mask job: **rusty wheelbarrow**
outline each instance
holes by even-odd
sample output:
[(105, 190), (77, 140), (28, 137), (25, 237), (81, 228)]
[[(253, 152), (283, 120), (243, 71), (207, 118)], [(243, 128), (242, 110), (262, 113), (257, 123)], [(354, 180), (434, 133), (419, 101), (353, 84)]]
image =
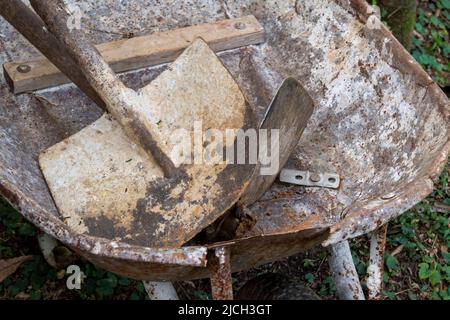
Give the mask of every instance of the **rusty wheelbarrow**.
[[(229, 241), (196, 243), (177, 248), (149, 248), (76, 233), (61, 220), (36, 160), (42, 151), (92, 123), (102, 115), (102, 111), (73, 85), (61, 85), (44, 90), (51, 83), (60, 84), (66, 81), (53, 72), (34, 89), (27, 78), (15, 89), (17, 96), (9, 91), (13, 80), (7, 76), (1, 79), (0, 114), (0, 193), (36, 226), (97, 265), (115, 273), (136, 279), (152, 281), (175, 281), (211, 277), (214, 298), (231, 298), (231, 272), (242, 270), (285, 257), (320, 244), (332, 247), (336, 257), (346, 248), (343, 241), (376, 230), (427, 196), (433, 190), (433, 182), (444, 165), (450, 149), (450, 107), (447, 97), (379, 21), (364, 0), (244, 1), (234, 2), (194, 0), (161, 3), (144, 1), (101, 3), (86, 0), (78, 9), (81, 26), (89, 29), (92, 43), (102, 43), (133, 35), (139, 35), (254, 15), (265, 28), (266, 42), (241, 48), (217, 48), (219, 57), (238, 83), (251, 106), (261, 120), (281, 80), (291, 76), (302, 81), (318, 105), (304, 134), (285, 167), (295, 173), (299, 184), (276, 182), (262, 198), (243, 213), (255, 223), (251, 229)], [(24, 78), (35, 70), (25, 63), (13, 64), (19, 61), (28, 61), (39, 53), (12, 27), (3, 18), (0, 22), (0, 62), (17, 71), (15, 76)], [(164, 66), (158, 65), (124, 73), (121, 78), (129, 87), (144, 87), (164, 70)], [(324, 188), (322, 176), (340, 180), (338, 188)], [(301, 183), (303, 175), (311, 180), (307, 183)]]

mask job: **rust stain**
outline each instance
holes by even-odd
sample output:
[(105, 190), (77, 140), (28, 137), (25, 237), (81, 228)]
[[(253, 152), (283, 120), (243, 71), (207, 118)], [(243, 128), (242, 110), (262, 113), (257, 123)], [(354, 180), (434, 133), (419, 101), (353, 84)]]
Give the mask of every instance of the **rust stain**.
[(9, 201), (11, 205), (13, 205), (16, 209), (20, 211), (19, 202), (20, 204), (18, 196), (15, 194), (13, 190), (11, 190), (1, 183), (0, 184), (0, 195), (2, 196)]
[(212, 295), (214, 300), (233, 300), (233, 293), (231, 272), (230, 253), (230, 249), (227, 247), (217, 247), (219, 248), (212, 249), (209, 255), (208, 262), (208, 267), (210, 271), (211, 275), (211, 279)]

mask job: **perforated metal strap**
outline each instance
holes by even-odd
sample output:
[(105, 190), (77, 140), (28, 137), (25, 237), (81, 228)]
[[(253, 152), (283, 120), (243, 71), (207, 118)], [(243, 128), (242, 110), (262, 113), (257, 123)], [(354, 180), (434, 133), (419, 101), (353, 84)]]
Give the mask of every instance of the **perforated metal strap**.
[(279, 181), (298, 185), (320, 187), (331, 188), (335, 189), (339, 187), (340, 181), (339, 175), (330, 173), (312, 173), (308, 171), (304, 171), (289, 169), (284, 169), (280, 172)]

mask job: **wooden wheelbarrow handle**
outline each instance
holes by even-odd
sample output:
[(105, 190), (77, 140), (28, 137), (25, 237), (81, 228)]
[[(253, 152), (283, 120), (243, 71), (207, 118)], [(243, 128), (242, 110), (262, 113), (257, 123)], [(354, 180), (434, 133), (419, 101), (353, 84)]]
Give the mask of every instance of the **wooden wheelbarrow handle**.
[(105, 109), (105, 104), (96, 91), (89, 84), (86, 77), (79, 68), (76, 62), (69, 53), (64, 44), (57, 40), (54, 35), (48, 32), (44, 23), (31, 9), (20, 0), (7, 0), (1, 2), (0, 9), (0, 15), (25, 37), (29, 41), (60, 70), (73, 82), (89, 97), (99, 106)]
[(130, 88), (126, 87), (103, 58), (98, 51), (88, 40), (83, 30), (75, 28), (69, 29), (68, 22), (72, 16), (62, 0), (31, 0), (31, 4), (34, 9), (46, 24), (50, 32), (59, 40), (65, 44), (66, 48), (72, 57), (77, 63), (90, 85), (105, 102), (107, 111), (117, 120), (130, 138), (135, 142), (143, 147), (160, 165), (166, 177), (170, 177), (181, 170), (176, 168), (169, 156), (163, 152), (160, 146), (162, 142), (158, 141), (155, 128), (145, 124), (141, 116), (136, 107), (139, 100), (139, 94)]

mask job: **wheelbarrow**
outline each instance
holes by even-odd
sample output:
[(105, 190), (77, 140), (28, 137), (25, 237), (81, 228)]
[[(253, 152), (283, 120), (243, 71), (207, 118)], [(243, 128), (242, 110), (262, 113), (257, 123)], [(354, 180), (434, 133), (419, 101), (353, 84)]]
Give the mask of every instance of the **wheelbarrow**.
[[(23, 94), (12, 94), (8, 77), (1, 79), (0, 136), (0, 193), (26, 218), (47, 234), (63, 243), (96, 265), (112, 272), (135, 279), (155, 282), (211, 278), (213, 298), (232, 298), (231, 273), (250, 268), (286, 257), (319, 245), (331, 246), (331, 262), (342, 298), (362, 298), (362, 292), (357, 283), (346, 240), (372, 232), (369, 296), (374, 297), (380, 292), (384, 234), (386, 224), (426, 197), (433, 189), (433, 179), (437, 178), (447, 159), (450, 148), (450, 108), (448, 98), (379, 21), (371, 7), (364, 0), (278, 1), (178, 1), (162, 3), (158, 1), (109, 2), (105, 4), (88, 0), (80, 4), (81, 22), (85, 21), (93, 43), (103, 43), (121, 38), (254, 15), (263, 26), (266, 34), (265, 42), (217, 53), (221, 60), (236, 80), (261, 121), (280, 81), (287, 77), (300, 79), (317, 104), (315, 112), (286, 166), (296, 183), (277, 182), (254, 204), (244, 211), (256, 223), (252, 228), (232, 240), (183, 246), (178, 248), (149, 248), (78, 233), (68, 227), (60, 217), (38, 165), (37, 157), (44, 150), (97, 120), (102, 114), (101, 109), (73, 85), (65, 84), (46, 89), (25, 87)], [(0, 23), (0, 63), (30, 60), (39, 53), (17, 31), (1, 18)], [(164, 70), (163, 64), (124, 73), (121, 78), (129, 87), (141, 87), (153, 80)], [(337, 188), (328, 188), (323, 176), (339, 181)], [(19, 63), (16, 70), (22, 75), (30, 71), (25, 63)], [(56, 75), (52, 81), (64, 82)], [(76, 6), (76, 1), (66, 1)]]

